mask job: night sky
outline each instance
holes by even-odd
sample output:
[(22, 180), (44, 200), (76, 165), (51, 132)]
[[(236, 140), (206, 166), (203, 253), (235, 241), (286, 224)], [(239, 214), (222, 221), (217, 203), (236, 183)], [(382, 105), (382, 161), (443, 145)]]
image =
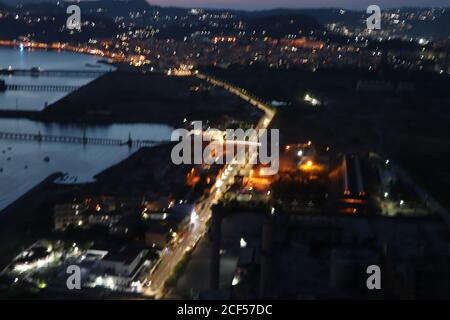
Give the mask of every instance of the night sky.
[(212, 8), (232, 8), (253, 10), (280, 7), (302, 8), (319, 7), (335, 7), (353, 9), (364, 9), (373, 4), (378, 4), (381, 8), (385, 7), (387, 8), (409, 6), (443, 6), (450, 7), (450, 0), (148, 0), (149, 3), (167, 6), (199, 7)]

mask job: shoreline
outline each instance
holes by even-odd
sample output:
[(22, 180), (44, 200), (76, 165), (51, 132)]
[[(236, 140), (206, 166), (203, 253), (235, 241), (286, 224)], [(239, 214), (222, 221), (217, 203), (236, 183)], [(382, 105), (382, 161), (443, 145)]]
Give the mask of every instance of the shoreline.
[(139, 155), (147, 150), (159, 150), (160, 148), (164, 148), (172, 142), (162, 141), (150, 146), (137, 148), (125, 157), (111, 164), (112, 165), (103, 166), (93, 173), (92, 177), (92, 181), (86, 182), (78, 182), (66, 184), (57, 183), (56, 180), (65, 176), (66, 174), (61, 171), (52, 173), (47, 177), (40, 181), (33, 187), (21, 194), (18, 198), (7, 204), (4, 208), (0, 208), (0, 227), (2, 223), (2, 217), (6, 215), (8, 212), (19, 211), (23, 206), (24, 208), (26, 201), (22, 200), (27, 197), (33, 197), (33, 193), (38, 193), (47, 187), (59, 185), (60, 186), (67, 186), (68, 188), (75, 187), (87, 184), (95, 184), (99, 182), (100, 178), (108, 178), (108, 172), (115, 168), (132, 161), (132, 160), (141, 156)]
[(33, 197), (33, 194), (42, 190), (46, 187), (54, 183), (55, 180), (63, 176), (63, 172), (56, 172), (51, 174), (36, 185), (23, 194), (17, 199), (8, 205), (4, 208), (0, 210), (0, 224), (4, 222), (3, 221), (4, 216), (13, 211), (16, 209), (15, 206), (20, 206), (21, 203), (23, 203), (27, 202), (27, 198), (32, 197)]
[(97, 117), (85, 118), (87, 117), (79, 118), (59, 117), (55, 115), (48, 116), (42, 113), (42, 111), (24, 110), (0, 110), (0, 119), (27, 119), (31, 121), (39, 122), (47, 124), (56, 124), (65, 125), (70, 124), (74, 125), (103, 126), (107, 126), (115, 124), (129, 125), (138, 124), (163, 125), (173, 126), (179, 125), (181, 121), (173, 121), (169, 120), (163, 121), (144, 121), (144, 120), (135, 118), (125, 119), (122, 117), (116, 116), (105, 118)]
[(51, 236), (53, 231), (53, 204), (81, 190), (89, 190), (93, 192), (100, 189), (104, 190), (105, 186), (112, 186), (113, 190), (118, 177), (118, 172), (120, 176), (130, 177), (125, 173), (134, 170), (136, 164), (142, 162), (145, 157), (150, 154), (167, 154), (170, 149), (170, 144), (162, 143), (151, 147), (146, 147), (138, 149), (126, 158), (110, 166), (103, 168), (93, 176), (93, 182), (83, 183), (83, 182), (65, 185), (57, 183), (56, 179), (65, 175), (61, 172), (56, 172), (50, 175), (6, 207), (0, 211), (0, 250), (3, 254), (0, 258), (0, 271), (6, 266), (21, 248), (27, 247), (40, 238)]
[[(144, 115), (134, 112), (127, 114), (121, 114), (109, 109), (103, 110), (87, 109), (85, 113), (78, 113), (71, 110), (67, 110), (67, 107), (73, 97), (77, 98), (78, 96), (83, 94), (85, 90), (92, 91), (98, 88), (105, 89), (105, 78), (116, 77), (116, 72), (123, 76), (131, 76), (142, 77), (143, 75), (136, 71), (127, 69), (120, 65), (116, 64), (110, 64), (117, 69), (107, 73), (96, 78), (87, 84), (57, 100), (41, 110), (22, 110), (8, 109), (0, 110), (0, 119), (27, 119), (34, 121), (45, 123), (84, 125), (94, 125), (105, 126), (115, 124), (155, 124), (168, 125), (174, 127), (182, 125), (183, 116), (175, 116), (171, 114), (164, 116), (160, 113)], [(152, 76), (163, 76), (165, 75), (156, 73)], [(59, 111), (63, 109), (64, 112)]]
[[(67, 120), (62, 117), (47, 115), (45, 112), (48, 107), (53, 105), (79, 90), (78, 88), (77, 90), (68, 93), (63, 97), (52, 103), (48, 106), (39, 111), (35, 110), (28, 110), (4, 109), (0, 110), (0, 119), (4, 118), (7, 119), (13, 118), (20, 119), (27, 119), (47, 123), (58, 123), (65, 124), (70, 121), (70, 122), (84, 124), (103, 125), (117, 123), (139, 123), (127, 121), (122, 122), (120, 118), (96, 119), (88, 119), (85, 121), (80, 121), (79, 119), (71, 120)], [(92, 51), (87, 52), (74, 50), (77, 48), (70, 46), (57, 44), (31, 43), (31, 45), (24, 45), (26, 49), (46, 52), (49, 51), (60, 51), (69, 52), (82, 55), (84, 54), (97, 57), (102, 59), (96, 62), (99, 64), (111, 66), (116, 68), (115, 70), (107, 72), (84, 85), (82, 87), (88, 86), (92, 83), (101, 78), (107, 74), (113, 73), (118, 70), (124, 71), (123, 60), (113, 59)], [(0, 39), (0, 48), (9, 48), (16, 49), (25, 42), (4, 40)]]
[(106, 53), (102, 50), (95, 48), (87, 48), (83, 49), (79, 47), (65, 43), (52, 43), (52, 44), (36, 42), (27, 42), (12, 40), (4, 40), (0, 39), (0, 48), (16, 48), (22, 45), (24, 46), (24, 49), (36, 50), (49, 51), (60, 51), (76, 53), (80, 54), (84, 54), (103, 58), (107, 59), (116, 60), (113, 62), (122, 62), (127, 61), (127, 57), (118, 54)]

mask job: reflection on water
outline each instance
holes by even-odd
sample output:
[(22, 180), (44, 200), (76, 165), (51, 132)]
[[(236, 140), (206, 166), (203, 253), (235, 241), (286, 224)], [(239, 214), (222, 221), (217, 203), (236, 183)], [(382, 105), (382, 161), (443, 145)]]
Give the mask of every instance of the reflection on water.
[(37, 134), (39, 132), (44, 135), (54, 135), (82, 137), (85, 132), (86, 136), (92, 138), (119, 139), (126, 141), (130, 133), (133, 140), (166, 140), (170, 138), (171, 128), (165, 125), (151, 124), (122, 124), (100, 125), (78, 125), (39, 122), (25, 119), (0, 119), (0, 131), (4, 132), (25, 133)]
[[(54, 172), (61, 172), (66, 173), (70, 176), (77, 177), (71, 182), (85, 182), (92, 181), (92, 177), (104, 169), (124, 160), (137, 149), (130, 149), (126, 146), (107, 146), (49, 143), (23, 142), (4, 140), (0, 140), (0, 211), (5, 207)], [(43, 134), (74, 136), (82, 136), (85, 130), (88, 137), (97, 137), (126, 140), (130, 132), (133, 139), (161, 141), (168, 140), (172, 131), (169, 126), (148, 124), (132, 124), (128, 125), (118, 124), (107, 126), (93, 126), (84, 128), (73, 126), (62, 126), (55, 124), (46, 125), (46, 124), (27, 120), (11, 119), (0, 119), (0, 131), (9, 132), (36, 133), (40, 131)]]
[[(49, 70), (91, 70), (95, 71), (108, 70), (112, 70), (111, 66), (99, 63), (100, 58), (94, 56), (67, 52), (48, 51), (38, 50), (24, 50), (22, 51), (18, 48), (0, 48), (0, 69), (11, 67), (17, 69), (30, 69), (34, 67), (38, 67)], [(5, 92), (0, 92), (0, 110), (10, 109), (25, 110), (42, 110), (46, 103), (50, 104), (60, 99), (70, 92), (44, 92), (22, 91), (7, 91)], [(5, 76), (0, 76), (8, 84), (24, 84), (45, 85), (52, 84), (74, 86), (81, 86), (90, 82), (96, 78), (92, 77), (57, 77)]]
[[(90, 182), (97, 173), (123, 160), (137, 149), (130, 149), (126, 146), (106, 146), (53, 143), (46, 143), (0, 140), (0, 211), (51, 174), (57, 172), (66, 173), (73, 178), (71, 182)], [(21, 119), (0, 119), (0, 131), (4, 132), (25, 133), (82, 137), (85, 133), (87, 137), (127, 140), (130, 133), (133, 139), (142, 140), (162, 141), (170, 139), (171, 130), (170, 126), (150, 124), (134, 124), (130, 125), (118, 124), (103, 126), (91, 126), (63, 125), (55, 123), (50, 124)], [(30, 69), (34, 67), (50, 70), (111, 70), (111, 66), (97, 63), (99, 58), (93, 56), (66, 52), (21, 50), (17, 48), (0, 48), (0, 68)], [(46, 102), (51, 103), (58, 100), (68, 93), (61, 92), (42, 92), (8, 91), (0, 93), (0, 110), (12, 109), (25, 110), (42, 110)], [(43, 85), (50, 84), (79, 86), (86, 84), (95, 78), (81, 77), (60, 77), (2, 76), (6, 83)]]
[[(54, 172), (62, 172), (74, 178), (69, 182), (90, 182), (97, 173), (123, 160), (137, 149), (130, 149), (126, 146), (109, 146), (66, 144), (60, 143), (46, 143), (0, 140), (0, 211), (4, 208)], [(127, 140), (129, 135), (136, 140), (164, 141), (170, 139), (172, 130), (169, 126), (152, 124), (116, 124), (105, 126), (91, 126), (65, 125), (54, 123), (50, 124), (21, 119), (0, 119), (0, 131), (5, 132), (24, 133), (81, 137), (85, 134), (88, 137)], [(100, 59), (93, 56), (65, 52), (45, 51), (22, 51), (17, 48), (0, 48), (0, 68), (30, 69), (34, 67), (50, 70), (111, 70), (110, 66), (96, 63)], [(0, 94), (0, 109), (41, 110), (46, 102), (51, 103), (65, 96), (68, 93), (48, 92), (7, 91)], [(91, 82), (93, 78), (71, 77), (31, 77), (5, 76), (6, 83), (29, 84), (41, 85), (46, 84), (71, 85), (78, 86)]]

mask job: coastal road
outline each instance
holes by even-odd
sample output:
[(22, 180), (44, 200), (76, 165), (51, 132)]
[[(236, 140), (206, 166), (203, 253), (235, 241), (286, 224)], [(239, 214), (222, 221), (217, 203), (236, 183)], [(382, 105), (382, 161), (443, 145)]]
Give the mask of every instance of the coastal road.
[(150, 287), (145, 292), (145, 294), (158, 298), (162, 298), (163, 292), (164, 284), (171, 274), (174, 268), (188, 251), (193, 249), (206, 230), (206, 222), (210, 214), (210, 209), (212, 205), (213, 199), (212, 197), (208, 197), (207, 199), (199, 204), (196, 216), (193, 220), (189, 230), (185, 232), (186, 236), (179, 241), (173, 249), (166, 249), (160, 259), (160, 262), (158, 266), (150, 276)]
[[(226, 164), (220, 178), (212, 188), (208, 197), (197, 204), (196, 212), (192, 214), (190, 227), (185, 236), (180, 240), (172, 250), (165, 250), (160, 259), (159, 264), (149, 277), (149, 286), (143, 294), (152, 296), (158, 299), (163, 297), (164, 284), (172, 273), (175, 267), (189, 250), (193, 249), (206, 232), (207, 228), (206, 224), (211, 216), (211, 206), (215, 203), (226, 193), (228, 187), (233, 182), (234, 178), (245, 165), (238, 164), (236, 157), (230, 164)], [(221, 87), (248, 102), (263, 111), (265, 115), (258, 123), (257, 129), (267, 129), (275, 116), (275, 112), (271, 107), (249, 93), (242, 89), (220, 80), (196, 72), (195, 75), (200, 79)]]

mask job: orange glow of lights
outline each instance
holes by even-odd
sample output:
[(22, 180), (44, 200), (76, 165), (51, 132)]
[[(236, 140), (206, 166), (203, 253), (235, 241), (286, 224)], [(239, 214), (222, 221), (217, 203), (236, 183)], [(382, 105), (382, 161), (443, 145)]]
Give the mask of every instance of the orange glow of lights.
[(361, 204), (365, 203), (365, 201), (360, 199), (343, 199), (341, 200), (343, 203), (352, 204)]
[(355, 208), (346, 208), (340, 211), (345, 214), (351, 214), (349, 215), (356, 214), (358, 213), (358, 210)]
[(314, 163), (313, 161), (309, 160), (307, 162), (301, 165), (300, 165), (299, 169), (302, 171), (311, 172), (321, 172), (325, 170), (325, 168), (323, 165)]

